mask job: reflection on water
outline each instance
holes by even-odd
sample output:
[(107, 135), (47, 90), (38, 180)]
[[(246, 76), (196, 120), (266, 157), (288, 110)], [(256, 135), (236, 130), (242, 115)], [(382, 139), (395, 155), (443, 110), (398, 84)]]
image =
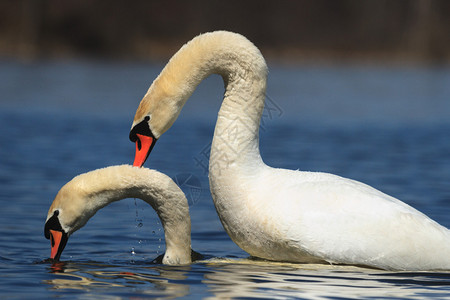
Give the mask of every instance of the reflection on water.
[(53, 289), (76, 289), (93, 292), (98, 289), (108, 288), (114, 295), (116, 288), (135, 288), (137, 294), (172, 298), (190, 295), (195, 286), (205, 285), (203, 297), (228, 298), (264, 298), (271, 299), (280, 297), (317, 299), (322, 298), (335, 298), (341, 296), (348, 298), (372, 297), (377, 298), (385, 297), (392, 298), (421, 299), (425, 296), (444, 297), (450, 292), (450, 273), (442, 272), (394, 272), (349, 266), (330, 265), (277, 263), (250, 259), (212, 259), (187, 266), (137, 265), (132, 267), (121, 265), (108, 265), (92, 262), (80, 263), (72, 262), (52, 264), (48, 271), (55, 274), (55, 278), (42, 281)]
[[(216, 265), (215, 272), (205, 275), (205, 281), (214, 295), (227, 298), (232, 297), (243, 297), (272, 298), (281, 297), (322, 298), (333, 298), (343, 294), (346, 298), (371, 297), (421, 298), (424, 292), (429, 292), (429, 286), (450, 286), (450, 273), (431, 274), (427, 273), (387, 273), (383, 271), (347, 266), (307, 265), (285, 265), (275, 266), (269, 263), (257, 264), (247, 262), (243, 264)], [(434, 279), (433, 275), (438, 277), (438, 281)]]
[(186, 273), (190, 268), (190, 266), (182, 266), (174, 268), (168, 266), (148, 267), (137, 267), (138, 272), (131, 268), (126, 268), (115, 265), (107, 265), (93, 262), (81, 263), (59, 262), (51, 265), (49, 269), (49, 273), (53, 273), (57, 276), (52, 279), (44, 280), (43, 283), (50, 285), (52, 289), (76, 289), (88, 291), (105, 288), (117, 288), (134, 287), (142, 289), (142, 285), (146, 286), (144, 293), (149, 293), (167, 297), (181, 297), (189, 294), (190, 287), (186, 281), (187, 277)]

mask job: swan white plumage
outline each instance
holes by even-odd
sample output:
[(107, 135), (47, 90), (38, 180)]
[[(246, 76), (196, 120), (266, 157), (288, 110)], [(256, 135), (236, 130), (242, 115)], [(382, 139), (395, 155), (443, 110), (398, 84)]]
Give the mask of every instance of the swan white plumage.
[(323, 262), (369, 266), (383, 269), (416, 270), (450, 269), (450, 231), (408, 205), (365, 184), (330, 174), (288, 170), (269, 167), (262, 160), (259, 151), (259, 124), (264, 105), (267, 71), (267, 66), (259, 50), (242, 35), (223, 31), (201, 34), (182, 47), (172, 58), (152, 84), (138, 107), (129, 137), (136, 144), (135, 166), (142, 166), (156, 141), (175, 121), (186, 101), (200, 82), (212, 73), (222, 75), (225, 85), (225, 94), (218, 116), (211, 148), (209, 167), (210, 188), (218, 215), (227, 233), (238, 246), (253, 256), (271, 260), (306, 263)]
[(127, 165), (113, 166), (88, 172), (77, 176), (63, 186), (57, 194), (49, 210), (45, 226), (45, 236), (52, 241), (51, 258), (58, 261), (70, 235), (85, 225), (90, 218), (100, 209), (112, 202), (127, 198), (139, 198), (145, 201), (155, 209), (161, 221), (165, 235), (166, 251), (162, 259), (162, 263), (171, 265), (178, 264), (191, 264), (191, 255), (197, 255), (191, 249), (191, 225), (187, 200), (180, 188), (166, 175), (156, 171), (144, 168), (138, 168)]

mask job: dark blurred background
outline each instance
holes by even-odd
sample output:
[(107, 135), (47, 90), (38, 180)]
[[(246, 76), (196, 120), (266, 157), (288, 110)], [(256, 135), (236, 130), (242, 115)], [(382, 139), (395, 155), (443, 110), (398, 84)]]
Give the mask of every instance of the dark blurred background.
[(355, 0), (277, 1), (245, 0), (211, 1), (193, 0), (189, 1), (175, 0), (154, 1), (140, 0), (131, 1), (87, 0), (0, 0), (0, 56), (4, 58), (15, 58), (27, 60), (50, 58), (85, 57), (133, 60), (152, 60), (167, 59), (185, 42), (202, 32), (223, 29), (239, 32), (246, 36), (259, 47), (267, 58), (306, 60), (374, 60), (443, 63), (450, 62), (450, 0), (375, 0), (363, 1)]

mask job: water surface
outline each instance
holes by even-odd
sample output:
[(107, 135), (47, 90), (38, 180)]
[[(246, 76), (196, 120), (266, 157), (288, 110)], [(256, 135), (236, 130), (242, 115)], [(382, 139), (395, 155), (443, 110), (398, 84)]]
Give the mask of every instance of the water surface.
[[(44, 238), (43, 229), (48, 208), (60, 187), (78, 174), (102, 167), (133, 162), (134, 145), (127, 139), (136, 106), (161, 66), (83, 62), (62, 63), (48, 62), (26, 64), (2, 62), (0, 70), (0, 232), (0, 296), (7, 299), (89, 298), (206, 297), (269, 298), (446, 298), (450, 291), (450, 272), (393, 272), (355, 267), (285, 264), (253, 260), (232, 242), (224, 231), (216, 214), (209, 191), (207, 173), (207, 158), (216, 114), (220, 106), (223, 84), (217, 75), (202, 83), (184, 109), (178, 121), (159, 141), (146, 165), (177, 179), (188, 196), (192, 221), (192, 248), (206, 256), (205, 260), (181, 267), (159, 265), (150, 262), (164, 251), (164, 235), (157, 216), (147, 204), (139, 200), (129, 199), (112, 204), (97, 213), (86, 226), (72, 236), (59, 264), (42, 263), (50, 254), (49, 241)], [(328, 172), (362, 181), (406, 202), (445, 226), (450, 227), (450, 68), (427, 68), (356, 66), (308, 66), (286, 67), (272, 66), (261, 130), (261, 153), (266, 163), (276, 167)]]

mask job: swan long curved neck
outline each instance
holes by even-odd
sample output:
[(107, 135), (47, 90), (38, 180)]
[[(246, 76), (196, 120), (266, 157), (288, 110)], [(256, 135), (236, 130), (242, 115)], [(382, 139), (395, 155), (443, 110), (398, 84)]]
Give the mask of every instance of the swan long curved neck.
[[(143, 168), (138, 168), (124, 165), (124, 166), (111, 167), (97, 170), (77, 176), (62, 189), (56, 199), (70, 199), (70, 195), (76, 186), (76, 191), (82, 195), (75, 200), (65, 203), (64, 208), (68, 210), (81, 210), (81, 216), (68, 223), (72, 226), (72, 232), (80, 228), (100, 209), (113, 202), (127, 198), (139, 198), (150, 204), (157, 213), (160, 219), (165, 232), (166, 250), (165, 259), (172, 259), (171, 264), (182, 263), (189, 263), (191, 255), (191, 245), (190, 232), (191, 226), (188, 205), (184, 194), (176, 184), (167, 176), (156, 171)], [(60, 201), (54, 201), (53, 206), (61, 206)]]
[[(219, 152), (227, 155), (228, 163), (241, 159), (253, 159), (257, 161), (261, 160), (259, 153), (259, 124), (264, 105), (265, 92), (267, 73), (267, 66), (259, 50), (243, 36), (227, 32), (216, 32), (212, 34), (204, 34), (197, 37), (182, 47), (172, 58), (152, 85), (142, 101), (135, 116), (135, 122), (143, 118), (149, 110), (156, 114), (153, 118), (153, 129), (158, 128), (154, 134), (158, 137), (172, 125), (187, 100), (201, 81), (211, 74), (220, 74), (225, 82), (225, 95), (218, 117), (215, 136), (220, 132), (220, 143), (214, 140), (212, 146), (217, 151), (210, 154), (213, 164), (221, 161), (215, 155)], [(152, 102), (151, 99), (160, 99)]]
[[(137, 109), (132, 127), (147, 120), (151, 133), (158, 139), (173, 124), (187, 100), (201, 81), (211, 74), (221, 75), (225, 85), (225, 95), (218, 116), (211, 148), (209, 163), (209, 176), (210, 188), (214, 203), (225, 229), (229, 233), (248, 217), (246, 208), (250, 182), (258, 178), (257, 174), (265, 169), (259, 150), (259, 126), (264, 104), (267, 75), (267, 66), (261, 53), (251, 42), (241, 35), (229, 32), (213, 32), (198, 36), (182, 47), (172, 58), (150, 87)], [(244, 237), (241, 243), (245, 243)]]

